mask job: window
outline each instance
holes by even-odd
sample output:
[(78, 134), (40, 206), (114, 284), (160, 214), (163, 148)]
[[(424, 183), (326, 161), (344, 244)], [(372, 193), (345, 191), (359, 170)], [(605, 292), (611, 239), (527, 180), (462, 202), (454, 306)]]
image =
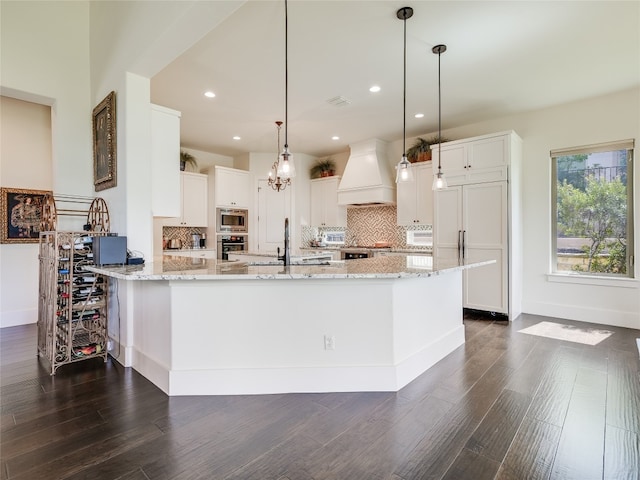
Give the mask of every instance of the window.
[(602, 276), (633, 276), (633, 140), (551, 151), (553, 179), (555, 186), (553, 190), (554, 197), (552, 202), (554, 223), (553, 227), (553, 273), (571, 273)]

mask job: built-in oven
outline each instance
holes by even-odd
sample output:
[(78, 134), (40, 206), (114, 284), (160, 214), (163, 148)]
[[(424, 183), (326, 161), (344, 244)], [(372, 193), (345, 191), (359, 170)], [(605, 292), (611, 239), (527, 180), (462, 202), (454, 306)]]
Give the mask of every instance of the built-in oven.
[(374, 254), (369, 250), (345, 249), (341, 249), (341, 259), (344, 260), (360, 259), (365, 258), (370, 258)]
[(216, 233), (248, 233), (248, 210), (242, 209), (216, 208)]
[(228, 253), (246, 251), (248, 248), (248, 241), (246, 235), (217, 235), (217, 258), (223, 260), (228, 260)]
[(387, 246), (381, 247), (373, 245), (374, 246), (357, 246), (341, 248), (340, 251), (342, 260), (350, 260), (357, 259), (370, 258), (385, 254), (385, 252), (390, 252), (391, 248)]

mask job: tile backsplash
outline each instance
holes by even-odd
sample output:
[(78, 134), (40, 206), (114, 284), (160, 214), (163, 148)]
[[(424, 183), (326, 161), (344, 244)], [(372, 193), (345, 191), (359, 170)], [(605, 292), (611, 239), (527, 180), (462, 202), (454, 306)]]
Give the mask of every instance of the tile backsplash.
[(397, 216), (396, 206), (380, 205), (381, 206), (351, 207), (347, 209), (347, 228), (336, 228), (324, 227), (320, 228), (310, 227), (302, 227), (302, 240), (303, 246), (309, 246), (311, 241), (320, 233), (324, 231), (346, 231), (345, 245), (371, 245), (383, 241), (390, 242), (391, 246), (395, 248), (422, 250), (430, 250), (430, 246), (419, 246), (407, 245), (407, 230), (431, 232), (432, 226), (396, 226)]
[[(166, 227), (166, 226), (162, 228), (163, 239), (170, 240), (180, 240), (183, 246), (190, 247), (192, 239), (191, 234), (201, 234), (206, 233), (206, 228), (190, 227)], [(215, 239), (210, 240), (215, 242)]]

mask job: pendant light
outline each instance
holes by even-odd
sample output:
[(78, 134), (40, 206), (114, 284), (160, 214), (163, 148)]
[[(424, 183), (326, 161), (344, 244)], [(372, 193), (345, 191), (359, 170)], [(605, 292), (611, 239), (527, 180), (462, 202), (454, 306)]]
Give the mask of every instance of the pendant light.
[(280, 161), (280, 135), (281, 127), (283, 123), (282, 121), (277, 121), (275, 122), (277, 129), (277, 139), (276, 160), (273, 164), (271, 169), (268, 175), (268, 183), (274, 190), (279, 191), (284, 190), (287, 186), (291, 184), (291, 178), (285, 178), (279, 174), (278, 169)]
[[(286, 186), (291, 184), (291, 178), (295, 178), (295, 168), (292, 154), (290, 153), (288, 143), (288, 2), (285, 0), (285, 123), (284, 121), (285, 130), (284, 147), (277, 160), (272, 167), (273, 172), (269, 173), (268, 183), (274, 190), (279, 191), (284, 190)], [(278, 126), (278, 139), (281, 122), (275, 122)]]
[(441, 146), (442, 136), (441, 129), (442, 129), (441, 120), (441, 70), (440, 66), (441, 54), (445, 52), (447, 48), (444, 44), (433, 46), (432, 52), (438, 55), (438, 170), (434, 178), (432, 189), (435, 190), (439, 190), (447, 188), (447, 183), (441, 168)]
[(408, 161), (406, 153), (406, 49), (406, 20), (412, 17), (413, 13), (413, 9), (410, 7), (402, 7), (397, 12), (397, 18), (403, 20), (404, 26), (403, 49), (403, 131), (403, 155), (396, 167), (396, 183), (407, 182), (413, 181), (413, 174), (410, 162)]

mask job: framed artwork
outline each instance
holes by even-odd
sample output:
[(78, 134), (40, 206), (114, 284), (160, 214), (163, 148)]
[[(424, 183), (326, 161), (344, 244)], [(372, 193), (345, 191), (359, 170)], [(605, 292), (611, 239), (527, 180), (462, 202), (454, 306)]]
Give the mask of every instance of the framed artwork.
[(93, 109), (93, 124), (94, 182), (94, 187), (95, 191), (99, 191), (114, 187), (116, 186), (117, 163), (116, 158), (116, 113), (115, 92), (113, 91)]
[(52, 191), (17, 189), (1, 187), (0, 190), (0, 214), (2, 225), (0, 235), (0, 243), (38, 243), (42, 217), (43, 207), (46, 195), (52, 195)]

